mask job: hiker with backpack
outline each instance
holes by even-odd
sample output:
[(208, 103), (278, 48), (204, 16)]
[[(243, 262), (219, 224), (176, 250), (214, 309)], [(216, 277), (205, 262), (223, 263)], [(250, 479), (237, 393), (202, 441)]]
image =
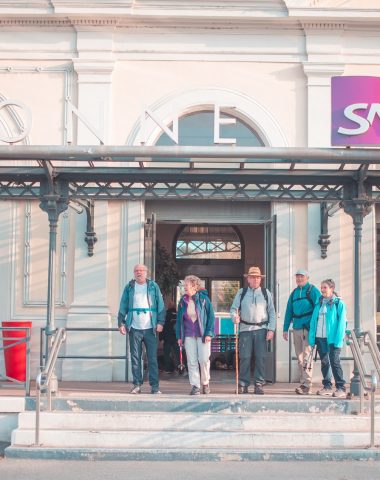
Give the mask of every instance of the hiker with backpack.
[[(323, 388), (317, 391), (317, 395), (330, 396), (341, 398), (346, 398), (345, 382), (340, 360), (340, 355), (344, 340), (347, 323), (346, 314), (346, 306), (335, 291), (335, 282), (331, 279), (327, 279), (321, 282), (321, 290), (322, 294), (314, 309), (310, 325), (309, 342), (312, 348), (315, 344), (321, 360), (321, 369), (323, 377)], [(333, 393), (332, 384), (332, 376), (334, 377), (336, 389)]]
[(309, 283), (309, 273), (304, 269), (298, 269), (295, 275), (297, 287), (293, 290), (288, 299), (283, 328), (283, 338), (288, 342), (288, 331), (291, 324), (293, 324), (293, 341), (299, 369), (300, 385), (296, 387), (295, 392), (300, 395), (307, 395), (312, 393), (312, 369), (313, 365), (312, 356), (312, 349), (308, 340), (311, 319), (315, 306), (321, 295), (317, 287)]
[(239, 386), (238, 392), (242, 394), (247, 394), (249, 386), (251, 382), (251, 358), (253, 353), (255, 362), (254, 375), (253, 379), (254, 383), (254, 394), (264, 394), (263, 386), (265, 383), (265, 356), (267, 349), (267, 342), (273, 339), (276, 326), (276, 316), (272, 296), (269, 290), (261, 286), (262, 278), (266, 275), (262, 275), (259, 267), (250, 267), (248, 273), (243, 275), (247, 278), (248, 287), (239, 289), (233, 301), (230, 312), (233, 322), (240, 325), (240, 330), (238, 346), (239, 348), (239, 376), (238, 380)]

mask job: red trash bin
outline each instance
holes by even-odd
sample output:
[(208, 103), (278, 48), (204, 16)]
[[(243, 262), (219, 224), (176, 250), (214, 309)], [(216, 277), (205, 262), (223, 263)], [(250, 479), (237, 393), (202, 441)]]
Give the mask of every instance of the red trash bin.
[[(4, 355), (6, 376), (25, 383), (26, 377), (26, 359), (27, 343), (23, 342), (5, 349), (4, 350)], [(28, 330), (2, 330), (3, 340), (3, 346), (5, 347), (18, 341), (19, 338), (26, 338)], [(2, 321), (2, 327), (29, 327), (31, 330), (32, 322), (28, 321), (16, 322), (18, 321)]]

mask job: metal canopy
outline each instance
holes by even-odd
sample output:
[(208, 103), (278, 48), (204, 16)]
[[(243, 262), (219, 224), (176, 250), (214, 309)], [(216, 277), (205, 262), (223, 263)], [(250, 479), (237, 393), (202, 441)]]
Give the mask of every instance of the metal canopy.
[(0, 146), (0, 198), (41, 198), (41, 183), (48, 182), (51, 188), (58, 182), (69, 185), (68, 199), (82, 198), (107, 199), (194, 199), (276, 201), (337, 201), (364, 197), (373, 202), (380, 201), (380, 171), (375, 170), (380, 161), (380, 151), (376, 149), (344, 149), (336, 148), (324, 149), (218, 146), (211, 147), (107, 146), (17, 146)]

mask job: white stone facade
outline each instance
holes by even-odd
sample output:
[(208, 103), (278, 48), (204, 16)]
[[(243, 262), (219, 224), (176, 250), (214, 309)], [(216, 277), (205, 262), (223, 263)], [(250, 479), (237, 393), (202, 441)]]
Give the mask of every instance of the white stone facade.
[[(265, 145), (277, 147), (330, 147), (330, 77), (340, 75), (380, 75), (380, 0), (238, 0), (234, 1), (136, 0), (95, 1), (65, 0), (0, 1), (0, 98), (21, 102), (31, 110), (33, 119), (30, 132), (24, 142), (32, 145), (99, 144), (99, 139), (79, 120), (70, 125), (72, 104), (90, 122), (106, 145), (138, 145), (141, 141), (141, 111), (147, 107), (169, 126), (175, 115), (182, 116), (217, 104), (235, 107), (236, 114), (257, 131)], [(56, 320), (58, 326), (115, 327), (120, 294), (126, 281), (131, 278), (134, 264), (144, 259), (145, 202), (113, 201), (95, 202), (95, 229), (98, 240), (93, 257), (88, 257), (84, 237), (86, 218), (71, 210), (60, 217), (57, 271)], [(46, 322), (46, 283), (48, 236), (47, 215), (39, 209), (38, 202), (8, 201), (0, 202), (0, 276), (3, 287), (0, 291), (0, 320), (33, 320), (32, 371), (34, 377), (39, 366), (38, 349), (39, 330)], [(272, 213), (277, 215), (277, 281), (279, 285), (279, 330), (281, 334), (286, 301), (293, 286), (294, 272), (300, 266), (308, 268), (316, 285), (327, 276), (334, 278), (341, 296), (347, 301), (351, 326), (353, 321), (353, 228), (351, 219), (340, 210), (328, 222), (332, 241), (326, 259), (321, 259), (318, 238), (320, 231), (318, 204), (272, 203)], [(364, 219), (362, 272), (363, 300), (362, 317), (364, 329), (376, 330), (376, 217), (374, 213)], [(85, 361), (65, 360), (58, 373), (65, 379), (90, 380), (122, 380), (124, 375), (123, 361)], [(122, 355), (125, 340), (117, 334), (74, 334), (66, 345), (66, 354)], [(288, 369), (287, 344), (277, 335), (277, 380), (286, 382)], [(146, 143), (153, 146), (161, 130), (151, 119), (146, 126)], [(18, 127), (6, 119), (0, 123), (0, 134), (5, 136)]]

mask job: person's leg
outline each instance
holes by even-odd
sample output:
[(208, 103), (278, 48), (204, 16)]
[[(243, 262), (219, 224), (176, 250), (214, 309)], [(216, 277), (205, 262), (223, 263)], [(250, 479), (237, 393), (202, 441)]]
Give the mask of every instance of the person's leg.
[(187, 364), (189, 376), (189, 381), (192, 386), (200, 389), (200, 378), (198, 358), (197, 347), (197, 339), (194, 337), (186, 337), (184, 346), (185, 346), (187, 358)]
[(172, 347), (170, 342), (166, 339), (165, 339), (163, 343), (163, 347), (164, 365), (164, 371), (167, 372), (172, 372), (173, 370), (173, 365), (171, 357), (171, 351)]
[[(302, 368), (303, 374), (302, 379), (302, 383), (300, 383), (310, 390), (312, 387), (312, 382), (313, 364), (314, 364), (312, 356), (313, 354), (312, 348), (309, 343), (308, 338), (308, 330), (304, 329), (303, 328), (302, 345), (304, 363), (303, 367), (307, 368)], [(307, 366), (306, 364), (307, 361)]]
[(345, 391), (345, 381), (343, 377), (343, 371), (341, 365), (340, 358), (341, 348), (336, 348), (332, 343), (329, 347), (329, 355), (331, 367), (335, 382), (336, 389)]
[(157, 356), (158, 338), (153, 331), (153, 329), (146, 329), (148, 330), (143, 330), (144, 334), (144, 341), (146, 349), (148, 363), (149, 383), (151, 387), (152, 391), (159, 391), (159, 377)]
[(143, 384), (142, 365), (142, 344), (143, 336), (142, 331), (131, 328), (129, 332), (129, 337), (131, 360), (132, 373), (133, 379), (133, 383), (135, 386), (139, 386)]
[(297, 359), (298, 368), (299, 372), (299, 381), (301, 385), (303, 385), (304, 377), (304, 368), (303, 370), (304, 363), (303, 340), (303, 329), (294, 329), (293, 332), (293, 340), (295, 352), (295, 355)]
[(239, 385), (248, 387), (250, 385), (251, 365), (251, 357), (252, 353), (253, 337), (252, 332), (247, 331), (245, 332), (241, 332), (239, 336)]
[(330, 364), (328, 347), (326, 338), (316, 338), (316, 342), (318, 353), (320, 357), (321, 361), (321, 370), (323, 378), (322, 383), (325, 389), (332, 389), (332, 381), (331, 383), (332, 376), (332, 372)]
[(210, 362), (211, 346), (211, 342), (207, 343), (202, 343), (202, 338), (198, 337), (197, 340), (198, 358), (200, 369), (201, 385), (208, 385), (210, 380)]
[(257, 330), (253, 331), (253, 344), (255, 360), (254, 377), (254, 384), (261, 386), (265, 384), (265, 357), (267, 350), (267, 345), (266, 338), (267, 330), (264, 328)]

